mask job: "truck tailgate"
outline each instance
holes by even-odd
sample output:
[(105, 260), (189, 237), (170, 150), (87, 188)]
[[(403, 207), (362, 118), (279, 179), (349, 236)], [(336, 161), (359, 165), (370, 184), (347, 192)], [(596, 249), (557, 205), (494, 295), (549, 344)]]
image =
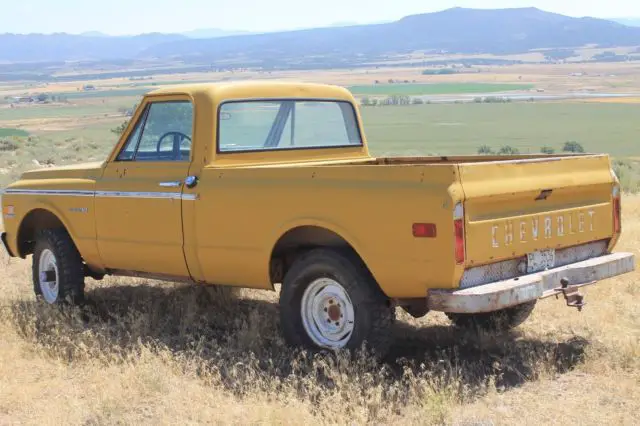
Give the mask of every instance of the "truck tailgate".
[[(465, 196), (466, 265), (471, 267), (539, 253), (538, 260), (545, 264), (545, 249), (557, 249), (610, 239), (614, 234), (612, 189), (615, 181), (611, 171), (609, 158), (605, 155), (583, 155), (578, 156), (468, 163), (459, 163), (459, 173)], [(553, 257), (553, 250), (546, 251)]]

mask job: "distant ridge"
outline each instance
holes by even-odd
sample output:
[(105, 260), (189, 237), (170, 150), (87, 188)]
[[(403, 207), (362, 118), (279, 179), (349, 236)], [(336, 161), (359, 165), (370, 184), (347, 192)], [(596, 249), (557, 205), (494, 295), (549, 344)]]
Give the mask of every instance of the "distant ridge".
[(640, 17), (636, 18), (617, 18), (611, 19), (614, 21), (620, 23), (624, 25), (636, 27), (640, 27)]
[(408, 16), (397, 21), (389, 23), (313, 29), (203, 40), (183, 40), (150, 47), (141, 55), (154, 57), (231, 59), (240, 56), (249, 57), (253, 60), (263, 60), (276, 57), (293, 61), (308, 55), (324, 55), (347, 58), (363, 55), (368, 57), (421, 50), (443, 51), (468, 54), (479, 53), (507, 54), (524, 52), (537, 48), (553, 48), (578, 47), (590, 44), (605, 46), (640, 45), (640, 28), (633, 28), (615, 22), (593, 18), (575, 18), (543, 11), (536, 8), (498, 9), (476, 9), (454, 8), (439, 12)]
[(312, 66), (330, 61), (334, 64), (351, 64), (358, 61), (371, 60), (389, 55), (406, 53), (418, 50), (470, 54), (481, 53), (504, 54), (525, 52), (537, 48), (556, 48), (579, 47), (592, 43), (603, 47), (640, 45), (640, 29), (604, 19), (588, 18), (575, 18), (543, 11), (536, 8), (482, 9), (453, 8), (438, 12), (408, 16), (394, 22), (363, 25), (351, 25), (256, 34), (221, 30), (197, 30), (183, 34), (149, 34), (127, 37), (103, 37), (92, 33), (83, 35), (56, 34), (50, 35), (0, 35), (0, 62), (31, 62), (81, 60), (132, 59), (180, 60), (187, 63), (212, 64), (221, 61), (251, 65), (296, 64), (304, 62)]

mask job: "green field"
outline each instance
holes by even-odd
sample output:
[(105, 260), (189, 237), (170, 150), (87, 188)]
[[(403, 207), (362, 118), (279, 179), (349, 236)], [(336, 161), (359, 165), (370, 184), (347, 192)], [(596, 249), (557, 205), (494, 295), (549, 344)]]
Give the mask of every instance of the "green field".
[(14, 136), (21, 137), (25, 137), (29, 135), (30, 134), (26, 131), (20, 129), (6, 128), (0, 128), (0, 137), (10, 137)]
[(41, 119), (54, 118), (68, 118), (117, 113), (119, 108), (130, 108), (141, 99), (137, 96), (129, 97), (113, 97), (99, 98), (83, 101), (73, 100), (69, 99), (69, 103), (65, 104), (47, 104), (13, 108), (4, 108), (0, 109), (0, 126), (2, 126), (2, 121), (7, 120)]
[(463, 94), (491, 93), (531, 89), (535, 86), (527, 84), (502, 84), (480, 83), (445, 83), (423, 84), (384, 84), (350, 86), (348, 89), (355, 95), (412, 95), (416, 96), (423, 95)]
[(378, 155), (475, 154), (479, 146), (486, 144), (496, 149), (508, 145), (518, 148), (522, 153), (539, 152), (540, 146), (550, 146), (559, 151), (564, 143), (571, 140), (579, 142), (588, 151), (609, 153), (615, 156), (640, 156), (640, 104), (570, 103), (510, 103), (506, 104), (439, 104), (408, 106), (364, 107), (362, 111), (365, 129), (373, 154)]
[(70, 100), (77, 99), (107, 98), (120, 97), (124, 97), (141, 96), (154, 89), (143, 87), (145, 88), (134, 88), (114, 90), (113, 89), (89, 91), (63, 92), (55, 94), (58, 95), (63, 96)]

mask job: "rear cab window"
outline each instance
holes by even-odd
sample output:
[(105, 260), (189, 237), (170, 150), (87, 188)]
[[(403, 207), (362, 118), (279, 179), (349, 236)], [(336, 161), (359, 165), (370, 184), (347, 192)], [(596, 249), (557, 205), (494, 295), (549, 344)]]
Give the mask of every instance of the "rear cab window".
[(218, 117), (218, 153), (302, 149), (351, 147), (363, 145), (354, 107), (350, 102), (327, 100), (244, 100), (242, 101), (227, 101), (220, 106)]

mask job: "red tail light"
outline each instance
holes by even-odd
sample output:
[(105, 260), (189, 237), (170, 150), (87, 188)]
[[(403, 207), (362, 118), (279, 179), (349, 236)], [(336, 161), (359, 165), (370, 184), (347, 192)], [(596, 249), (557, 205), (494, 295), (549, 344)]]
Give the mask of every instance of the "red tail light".
[(412, 226), (412, 232), (414, 237), (421, 238), (435, 238), (437, 235), (437, 229), (435, 224), (431, 223), (414, 223)]
[(464, 209), (462, 204), (458, 203), (455, 207), (454, 212), (454, 225), (455, 247), (455, 259), (457, 264), (463, 264), (465, 261), (465, 246), (464, 223)]
[(620, 190), (618, 186), (614, 186), (612, 193), (613, 197), (613, 212), (614, 234), (621, 234), (621, 205)]

